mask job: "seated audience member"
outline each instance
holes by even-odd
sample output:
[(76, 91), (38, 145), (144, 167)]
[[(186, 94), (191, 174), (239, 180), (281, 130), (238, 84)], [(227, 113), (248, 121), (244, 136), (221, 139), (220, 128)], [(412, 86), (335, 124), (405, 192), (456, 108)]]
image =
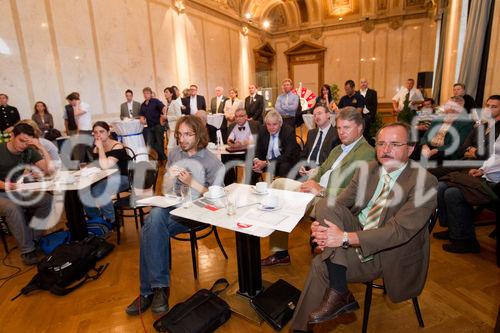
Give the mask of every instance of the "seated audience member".
[[(326, 196), (337, 196), (350, 183), (355, 170), (352, 165), (357, 162), (365, 161), (369, 162), (375, 160), (375, 152), (372, 146), (363, 137), (364, 122), (360, 113), (350, 106), (346, 108), (341, 109), (336, 120), (337, 132), (342, 144), (337, 146), (332, 150), (324, 163), (316, 169), (307, 171), (302, 167), (300, 170), (301, 174), (309, 176), (309, 179), (303, 183), (289, 179), (281, 178), (274, 181), (270, 187), (310, 193), (315, 195), (319, 198)], [(273, 254), (261, 261), (262, 266), (284, 265), (290, 263), (290, 258), (288, 252), (288, 233), (276, 231), (270, 235), (270, 250)]]
[(355, 83), (351, 80), (347, 80), (344, 87), (346, 95), (341, 98), (338, 104), (338, 108), (343, 108), (349, 106), (355, 107), (358, 112), (362, 113), (363, 109), (365, 106), (365, 102), (364, 98), (360, 93), (355, 91)]
[[(20, 123), (26, 124), (30, 126), (34, 129), (35, 133), (34, 137), (38, 139), (40, 143), (46, 150), (50, 156), (50, 160), (47, 161), (47, 170), (52, 174), (56, 169), (62, 165), (61, 159), (59, 153), (57, 146), (52, 142), (42, 137), (42, 133), (35, 121), (30, 119), (26, 119), (19, 122)], [(42, 153), (41, 151), (38, 153)]]
[(248, 119), (246, 111), (244, 108), (240, 108), (235, 111), (235, 122), (229, 126), (228, 130), (229, 134), (227, 140), (227, 144), (231, 147), (236, 149), (245, 148), (254, 142), (254, 135), (258, 135), (260, 127), (256, 121)]
[(110, 127), (106, 122), (98, 121), (93, 126), (94, 146), (91, 152), (95, 166), (99, 167), (104, 170), (115, 168), (119, 171), (96, 183), (91, 186), (90, 191), (81, 191), (81, 198), (86, 215), (90, 220), (101, 216), (110, 223), (115, 223), (115, 217), (112, 196), (120, 192), (126, 191), (129, 187), (128, 180), (128, 164), (130, 159), (125, 149), (121, 143), (110, 138)]
[(253, 84), (249, 84), (249, 95), (245, 99), (245, 109), (247, 113), (248, 117), (262, 124), (264, 115), (265, 106), (264, 97), (261, 95), (257, 94), (257, 87)]
[[(22, 176), (26, 166), (33, 166), (37, 168), (33, 172), (34, 176), (38, 176), (38, 169), (44, 174), (49, 174), (48, 163), (50, 156), (47, 151), (36, 137), (34, 128), (24, 123), (14, 125), (11, 134), (11, 140), (6, 143), (0, 143), (0, 215), (6, 217), (7, 224), (19, 247), (23, 263), (27, 265), (33, 265), (38, 263), (35, 245), (35, 241), (41, 236), (40, 232), (30, 228), (28, 218), (30, 216), (39, 219), (47, 219), (51, 211), (51, 196), (46, 193), (36, 193), (27, 201), (30, 201), (29, 206), (23, 205), (22, 200), (15, 200), (7, 194), (8, 191), (15, 190), (17, 186), (16, 182)], [(36, 200), (30, 200), (36, 198)]]
[(416, 123), (416, 128), (422, 135), (428, 130), (430, 125), (432, 121), (435, 117), (435, 101), (431, 98), (425, 98), (422, 104), (422, 108), (418, 111), (415, 119)]
[[(500, 179), (500, 139), (497, 139), (494, 144), (494, 152), (483, 164), (480, 169), (473, 169), (469, 170), (468, 175), (457, 172), (451, 173), (438, 184), (439, 221), (442, 226), (448, 227), (447, 231), (435, 233), (434, 237), (440, 239), (449, 239), (450, 244), (443, 244), (443, 250), (454, 253), (480, 253), (480, 247), (475, 235), (474, 218), (473, 206), (489, 204), (499, 199), (493, 189), (498, 186)], [(458, 187), (454, 181), (457, 177), (460, 181)]]
[(484, 160), (488, 158), (492, 150), (490, 144), (490, 139), (496, 140), (500, 133), (500, 95), (492, 95), (487, 99), (485, 106), (484, 113), (487, 117), (487, 121), (474, 128), (468, 137), (466, 138), (464, 143), (461, 148), (461, 155), (463, 155), (464, 159), (479, 160)]
[(453, 96), (459, 96), (463, 98), (464, 100), (464, 107), (467, 113), (471, 113), (472, 109), (476, 108), (476, 103), (473, 97), (465, 93), (465, 84), (461, 83), (455, 83), (453, 86)]
[[(154, 207), (146, 218), (141, 237), (140, 250), (140, 296), (133, 301), (126, 309), (128, 315), (137, 315), (147, 310), (151, 306), (153, 314), (165, 313), (169, 310), (168, 302), (170, 282), (169, 257), (169, 248), (170, 237), (189, 229), (185, 226), (177, 222), (171, 217), (170, 211), (176, 207), (163, 208)], [(208, 187), (214, 185), (223, 186), (224, 167), (214, 154), (207, 150), (208, 138), (202, 121), (197, 117), (189, 115), (179, 119), (175, 131), (175, 135), (178, 145), (169, 152), (166, 178), (165, 183), (168, 187), (178, 191), (182, 185), (190, 187), (193, 200), (207, 191)], [(167, 193), (172, 191), (167, 189)]]
[(421, 155), (428, 160), (430, 159), (439, 161), (444, 159), (449, 160), (454, 160), (458, 158), (459, 147), (461, 146), (472, 129), (472, 122), (464, 111), (463, 107), (459, 103), (460, 97), (455, 97), (444, 105), (444, 115), (433, 120), (430, 125), (428, 130), (421, 139), (422, 147)]
[(0, 134), (4, 137), (8, 137), (8, 133), (12, 131), (14, 125), (20, 120), (20, 116), (17, 108), (8, 104), (8, 97), (5, 93), (0, 93)]
[(271, 174), (280, 177), (286, 177), (289, 172), (297, 162), (300, 150), (296, 140), (295, 129), (283, 124), (283, 120), (280, 114), (276, 111), (269, 111), (264, 119), (265, 127), (261, 129), (257, 139), (256, 148), (256, 156), (253, 161), (252, 174), (252, 185), (258, 181), (259, 175), (266, 171), (272, 170)]
[(41, 101), (39, 101), (35, 103), (34, 109), (34, 113), (31, 118), (37, 125), (37, 126), (42, 132), (44, 134), (48, 131), (54, 128), (54, 124), (52, 115), (49, 112), (45, 103)]
[(208, 138), (209, 142), (211, 142), (217, 144), (217, 128), (214, 126), (207, 123), (207, 115), (206, 111), (202, 110), (200, 110), (196, 112), (195, 116), (199, 118), (205, 126), (206, 129), (208, 134)]
[(401, 123), (393, 123), (381, 128), (376, 137), (376, 147), (377, 161), (372, 161), (367, 168), (362, 168), (355, 173), (352, 180), (335, 200), (322, 199), (316, 206), (316, 220), (311, 227), (312, 235), (318, 247), (324, 251), (315, 257), (292, 320), (292, 330), (306, 331), (308, 326), (328, 321), (342, 314), (358, 309), (359, 305), (348, 288), (347, 282), (367, 282), (382, 277), (389, 297), (393, 302), (400, 302), (418, 296), (424, 287), (429, 263), (429, 241), (427, 224), (429, 217), (436, 207), (436, 194), (434, 189), (438, 181), (417, 163), (408, 159), (414, 147), (410, 142), (411, 135), (409, 126)]
[[(306, 144), (300, 155), (300, 160), (304, 161), (308, 164), (303, 168), (307, 170), (312, 169), (322, 164), (329, 155), (333, 148), (340, 143), (339, 137), (336, 128), (330, 124), (330, 113), (325, 106), (317, 105), (313, 111), (313, 118), (317, 127), (308, 131)], [(302, 177), (305, 173), (301, 173)]]

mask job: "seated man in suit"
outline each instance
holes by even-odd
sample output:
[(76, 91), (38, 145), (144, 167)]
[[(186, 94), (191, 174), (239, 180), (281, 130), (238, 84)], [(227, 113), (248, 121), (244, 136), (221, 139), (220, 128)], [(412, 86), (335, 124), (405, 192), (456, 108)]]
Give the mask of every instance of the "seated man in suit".
[(313, 118), (317, 127), (308, 131), (306, 144), (300, 155), (300, 160), (306, 161), (307, 163), (301, 171), (301, 176), (305, 175), (304, 171), (312, 169), (322, 164), (326, 159), (334, 147), (338, 145), (340, 142), (336, 128), (331, 125), (329, 111), (323, 106), (316, 106), (313, 111)]
[[(170, 211), (177, 207), (171, 207), (165, 208), (153, 207), (146, 219), (142, 230), (140, 246), (140, 294), (126, 309), (127, 315), (139, 315), (151, 307), (154, 315), (165, 314), (169, 309), (168, 299), (170, 291), (169, 248), (170, 237), (189, 230), (187, 226), (178, 222), (170, 215)], [(179, 119), (176, 126), (175, 138), (178, 144), (169, 152), (167, 170), (165, 175), (166, 193), (172, 192), (179, 193), (183, 186), (189, 186), (192, 198), (196, 199), (208, 190), (208, 187), (214, 185), (223, 186), (222, 176), (224, 172), (224, 167), (217, 157), (207, 149), (208, 139), (202, 121), (197, 117), (189, 115)]]
[(294, 314), (292, 329), (298, 331), (306, 331), (308, 326), (328, 321), (342, 314), (360, 308), (349, 289), (346, 282), (364, 282), (383, 277), (388, 296), (393, 301), (398, 302), (418, 296), (421, 292), (425, 283), (429, 261), (429, 237), (427, 223), (429, 217), (436, 207), (436, 190), (437, 180), (418, 164), (409, 160), (413, 147), (410, 128), (406, 124), (393, 123), (383, 127), (378, 133), (376, 139), (376, 150), (377, 160), (361, 166), (355, 173), (351, 182), (337, 198), (323, 198), (316, 206), (317, 221), (313, 222), (311, 229), (315, 241), (323, 252), (314, 258), (306, 283)]
[[(340, 110), (336, 120), (337, 131), (342, 144), (335, 147), (331, 152), (325, 162), (321, 164), (318, 168), (307, 171), (302, 167), (299, 171), (302, 175), (306, 175), (310, 178), (303, 183), (291, 179), (281, 178), (274, 181), (270, 187), (311, 193), (319, 197), (326, 195), (337, 195), (350, 183), (355, 170), (351, 165), (357, 161), (373, 161), (375, 158), (375, 151), (363, 137), (364, 122), (361, 114), (352, 107), (348, 107)], [(270, 249), (273, 254), (261, 260), (261, 266), (285, 265), (290, 263), (290, 257), (288, 251), (288, 233), (276, 231), (270, 235)]]
[(182, 105), (181, 112), (186, 115), (195, 115), (198, 110), (202, 110), (206, 111), (206, 102), (204, 96), (198, 94), (198, 86), (194, 84), (190, 85), (189, 93), (190, 95), (186, 97), (181, 99)]
[(264, 120), (265, 128), (261, 129), (256, 144), (256, 156), (253, 161), (252, 171), (252, 185), (257, 182), (261, 173), (267, 171), (271, 171), (272, 176), (286, 177), (293, 166), (298, 161), (298, 157), (300, 149), (297, 143), (294, 128), (283, 126), (283, 120), (280, 114), (276, 111), (270, 111), (266, 116)]
[(265, 107), (264, 99), (262, 95), (257, 94), (257, 89), (255, 84), (249, 84), (249, 93), (250, 95), (245, 98), (245, 109), (247, 112), (248, 117), (260, 123), (263, 123), (263, 118)]

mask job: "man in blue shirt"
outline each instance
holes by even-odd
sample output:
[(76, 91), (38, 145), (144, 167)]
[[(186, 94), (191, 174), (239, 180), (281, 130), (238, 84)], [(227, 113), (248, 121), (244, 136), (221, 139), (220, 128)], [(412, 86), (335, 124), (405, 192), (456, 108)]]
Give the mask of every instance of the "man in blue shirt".
[(282, 81), (282, 87), (283, 93), (278, 96), (275, 106), (276, 111), (280, 114), (283, 120), (283, 124), (295, 129), (295, 116), (300, 103), (299, 96), (292, 92), (293, 86), (292, 80), (288, 78)]

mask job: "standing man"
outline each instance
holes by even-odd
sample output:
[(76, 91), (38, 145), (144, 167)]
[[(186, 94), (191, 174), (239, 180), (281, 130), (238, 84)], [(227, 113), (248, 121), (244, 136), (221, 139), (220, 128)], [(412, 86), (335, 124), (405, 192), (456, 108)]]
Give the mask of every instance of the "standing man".
[(210, 111), (214, 114), (219, 113), (224, 114), (224, 110), (225, 102), (228, 98), (225, 96), (223, 94), (224, 89), (219, 86), (215, 88), (215, 92), (216, 96), (211, 99), (211, 107)]
[(295, 129), (295, 119), (296, 113), (299, 107), (300, 100), (298, 95), (292, 92), (293, 86), (293, 81), (288, 78), (282, 81), (282, 93), (277, 98), (275, 106), (275, 110), (281, 115), (282, 121), (283, 124)]
[(367, 79), (363, 78), (360, 81), (360, 88), (359, 92), (364, 98), (365, 102), (365, 106), (363, 109), (362, 113), (365, 124), (364, 132), (363, 134), (365, 138), (370, 144), (373, 140), (370, 136), (370, 130), (371, 126), (375, 121), (378, 106), (378, 102), (377, 91), (368, 87), (368, 83)]
[(120, 119), (123, 120), (126, 118), (138, 119), (140, 118), (139, 114), (141, 106), (142, 105), (138, 102), (133, 100), (133, 91), (129, 89), (128, 88), (125, 92), (126, 102), (122, 103), (120, 107)]
[(355, 84), (353, 80), (346, 80), (344, 87), (346, 95), (341, 98), (338, 104), (338, 108), (341, 109), (345, 107), (351, 106), (355, 108), (358, 112), (362, 113), (365, 106), (365, 101), (363, 96), (355, 90)]
[(144, 99), (145, 99), (141, 106), (139, 114), (141, 123), (142, 123), (148, 126), (143, 129), (143, 134), (147, 145), (155, 150), (158, 155), (158, 160), (165, 161), (166, 157), (164, 149), (164, 134), (168, 131), (167, 108), (160, 100), (152, 97), (152, 89), (146, 86), (143, 90)]
[(8, 97), (5, 93), (0, 93), (0, 136), (6, 138), (10, 137), (10, 133), (14, 125), (20, 120), (20, 116), (18, 111), (16, 107), (8, 105)]
[(392, 99), (393, 110), (397, 114), (402, 111), (406, 103), (408, 103), (408, 107), (415, 112), (418, 108), (418, 107), (424, 100), (424, 99), (420, 90), (414, 87), (415, 83), (414, 79), (411, 78), (406, 81), (406, 86), (401, 88), (397, 93)]
[(269, 111), (264, 120), (265, 124), (265, 128), (261, 129), (256, 144), (256, 156), (253, 161), (252, 174), (252, 183), (255, 184), (260, 174), (266, 171), (270, 165), (275, 167), (273, 176), (286, 177), (289, 171), (298, 160), (299, 153), (300, 149), (296, 141), (295, 132), (294, 128), (283, 124), (282, 116), (276, 111)]
[[(170, 215), (170, 211), (177, 207), (166, 208), (154, 207), (146, 218), (142, 232), (140, 246), (140, 294), (126, 309), (127, 315), (139, 315), (151, 307), (153, 314), (163, 314), (169, 310), (168, 298), (170, 293), (169, 247), (170, 237), (188, 231), (188, 227), (178, 222)], [(214, 185), (223, 186), (224, 167), (217, 157), (207, 149), (208, 139), (204, 124), (198, 117), (189, 115), (179, 119), (176, 128), (175, 137), (178, 144), (169, 153), (165, 182), (167, 189), (165, 193), (180, 192), (182, 186), (189, 186), (192, 199), (196, 199), (208, 190), (208, 187)]]
[(435, 188), (438, 181), (417, 163), (409, 160), (413, 147), (410, 128), (406, 124), (394, 123), (385, 126), (377, 134), (376, 149), (377, 161), (373, 161), (355, 173), (352, 180), (337, 198), (324, 198), (315, 206), (317, 221), (311, 225), (312, 235), (322, 253), (315, 257), (294, 315), (292, 329), (306, 331), (308, 326), (331, 320), (342, 314), (358, 309), (359, 305), (348, 288), (347, 282), (366, 282), (382, 277), (390, 299), (396, 303), (418, 296), (422, 291), (425, 284), (429, 262), (429, 241), (428, 220), (437, 205)]
[(198, 94), (198, 86), (194, 84), (190, 85), (189, 94), (190, 94), (188, 97), (182, 98), (182, 105), (183, 103), (182, 113), (186, 115), (195, 115), (198, 110), (202, 110), (206, 111), (206, 102), (204, 96)]
[(264, 99), (262, 95), (257, 94), (257, 89), (255, 84), (249, 84), (249, 95), (245, 99), (245, 109), (247, 113), (248, 117), (262, 124), (265, 107), (264, 103)]
[(471, 113), (472, 109), (476, 108), (477, 106), (476, 102), (473, 97), (465, 93), (465, 84), (461, 83), (455, 83), (453, 86), (453, 96), (461, 96), (464, 100), (464, 108), (466, 109), (467, 113)]
[(65, 121), (65, 125), (66, 131), (68, 135), (76, 134), (85, 135), (92, 135), (92, 122), (90, 105), (84, 102), (80, 101), (80, 96), (78, 92), (71, 92), (66, 98), (69, 104), (65, 106), (65, 111), (63, 117)]

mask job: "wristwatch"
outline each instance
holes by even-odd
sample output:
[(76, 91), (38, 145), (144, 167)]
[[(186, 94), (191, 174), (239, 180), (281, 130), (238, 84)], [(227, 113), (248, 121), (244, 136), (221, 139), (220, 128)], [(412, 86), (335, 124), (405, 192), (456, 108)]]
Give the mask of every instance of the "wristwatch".
[(350, 247), (349, 239), (348, 234), (349, 233), (345, 232), (343, 233), (342, 244), (342, 248), (346, 249)]
[(322, 187), (321, 188), (321, 189), (317, 195), (319, 197), (325, 197), (326, 193), (326, 189)]

